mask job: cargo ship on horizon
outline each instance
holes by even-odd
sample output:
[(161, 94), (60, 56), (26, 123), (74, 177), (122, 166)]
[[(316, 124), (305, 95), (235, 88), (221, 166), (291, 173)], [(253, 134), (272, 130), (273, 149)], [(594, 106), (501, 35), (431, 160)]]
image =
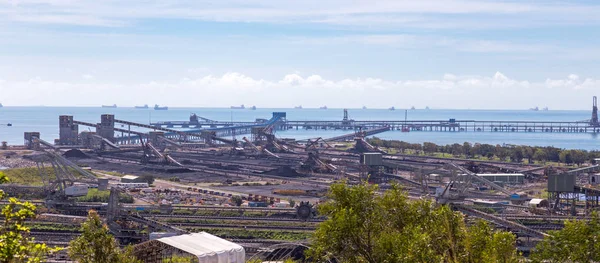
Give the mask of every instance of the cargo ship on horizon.
[(245, 107), (243, 104), (239, 106), (231, 106), (230, 109), (245, 109)]
[(136, 106), (133, 108), (138, 109), (149, 109), (149, 107), (146, 103), (144, 106)]
[(117, 105), (115, 104), (111, 105), (102, 105), (102, 108), (117, 108)]
[(168, 110), (168, 107), (166, 106), (162, 106), (162, 107), (157, 104), (155, 104), (154, 109), (155, 110)]

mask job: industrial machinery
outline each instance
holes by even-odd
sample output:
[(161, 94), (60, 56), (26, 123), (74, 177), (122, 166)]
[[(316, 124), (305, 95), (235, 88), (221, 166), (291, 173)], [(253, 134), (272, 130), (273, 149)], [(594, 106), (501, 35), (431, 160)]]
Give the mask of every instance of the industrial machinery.
[[(46, 200), (49, 207), (72, 204), (74, 202), (72, 198), (87, 195), (89, 188), (93, 188), (106, 189), (108, 185), (108, 180), (100, 180), (94, 175), (68, 160), (58, 153), (53, 151), (41, 150), (37, 152), (23, 157), (36, 163), (39, 174), (44, 184), (43, 189), (46, 196)], [(46, 169), (48, 164), (53, 169)]]
[(312, 203), (311, 205), (308, 201), (306, 202), (302, 201), (296, 208), (297, 213), (296, 213), (298, 218), (302, 220), (308, 220), (312, 218), (316, 215), (316, 209)]

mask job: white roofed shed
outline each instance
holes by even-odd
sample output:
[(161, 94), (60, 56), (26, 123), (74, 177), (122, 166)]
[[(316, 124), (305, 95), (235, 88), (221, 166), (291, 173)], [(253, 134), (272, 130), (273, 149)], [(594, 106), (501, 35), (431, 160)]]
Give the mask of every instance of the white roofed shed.
[(181, 254), (188, 254), (197, 258), (199, 263), (245, 263), (245, 251), (242, 246), (207, 233), (205, 232), (196, 233), (167, 237), (157, 239), (142, 243), (135, 246), (135, 253), (138, 258), (144, 259), (145, 255), (151, 258), (168, 258), (172, 255)]

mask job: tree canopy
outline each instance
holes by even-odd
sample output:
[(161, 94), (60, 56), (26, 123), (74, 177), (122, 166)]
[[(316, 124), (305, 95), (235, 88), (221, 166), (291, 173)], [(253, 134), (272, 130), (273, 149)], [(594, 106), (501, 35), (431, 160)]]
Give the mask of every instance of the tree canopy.
[[(3, 207), (1, 212), (4, 219), (2, 226), (0, 226), (0, 262), (5, 263), (19, 263), (23, 262), (32, 263), (42, 262), (47, 254), (55, 250), (48, 247), (44, 244), (35, 244), (33, 238), (29, 237), (29, 228), (24, 225), (25, 220), (30, 219), (35, 217), (36, 206), (28, 202), (22, 202), (15, 198), (8, 198), (8, 204)], [(0, 172), (0, 184), (7, 183), (8, 179), (4, 173)], [(0, 190), (0, 200), (7, 198), (6, 194)]]
[(472, 144), (468, 142), (461, 144), (456, 143), (447, 145), (440, 145), (430, 142), (424, 142), (423, 144), (411, 143), (395, 140), (384, 140), (374, 137), (366, 140), (374, 146), (395, 149), (401, 153), (410, 152), (419, 154), (422, 153), (431, 155), (435, 153), (451, 154), (458, 157), (471, 158), (483, 157), (491, 159), (497, 158), (505, 162), (508, 158), (513, 162), (521, 162), (526, 158), (530, 164), (534, 161), (545, 163), (546, 161), (580, 165), (586, 162), (594, 162), (594, 159), (600, 158), (600, 151), (569, 150), (552, 147), (526, 146), (520, 145), (498, 145), (482, 144), (478, 143)]
[(405, 192), (396, 185), (379, 195), (378, 186), (363, 183), (351, 187), (343, 183), (331, 185), (329, 201), (319, 206), (320, 214), (327, 216), (327, 220), (320, 224), (314, 235), (309, 255), (315, 259), (334, 257), (341, 262), (361, 263), (392, 262), (447, 262), (451, 263), (466, 262), (517, 262), (521, 259), (516, 250), (516, 239), (512, 233), (493, 230), (487, 223), (481, 221), (467, 228), (462, 214), (451, 210), (448, 206), (438, 206), (427, 200), (410, 201)]
[(546, 238), (537, 245), (534, 252), (531, 256), (532, 262), (570, 262), (574, 263), (595, 262), (600, 262), (600, 218), (597, 213), (594, 213), (589, 221), (581, 220), (570, 220), (565, 222), (563, 229), (549, 232), (550, 236)]
[(96, 262), (113, 263), (135, 263), (140, 262), (133, 255), (133, 251), (129, 248), (121, 250), (116, 240), (111, 234), (107, 226), (103, 224), (101, 219), (96, 211), (91, 210), (88, 214), (87, 220), (83, 223), (81, 228), (82, 234), (70, 243), (69, 255), (71, 259), (75, 260), (80, 263), (92, 263)]

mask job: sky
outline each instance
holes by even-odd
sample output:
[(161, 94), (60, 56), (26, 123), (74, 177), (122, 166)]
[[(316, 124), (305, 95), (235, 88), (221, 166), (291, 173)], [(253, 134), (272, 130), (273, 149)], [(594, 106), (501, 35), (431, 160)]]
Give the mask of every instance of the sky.
[(414, 1), (392, 0), (312, 0), (296, 1), (266, 0), (143, 0), (0, 0), (0, 102), (7, 106), (98, 106), (106, 103), (124, 106), (161, 104), (173, 107), (226, 107), (243, 104), (265, 108), (303, 106), (395, 108), (493, 109), (526, 109), (537, 106), (553, 109), (590, 109), (593, 95), (600, 94), (600, 1), (568, 1), (522, 0), (518, 1), (422, 0)]

